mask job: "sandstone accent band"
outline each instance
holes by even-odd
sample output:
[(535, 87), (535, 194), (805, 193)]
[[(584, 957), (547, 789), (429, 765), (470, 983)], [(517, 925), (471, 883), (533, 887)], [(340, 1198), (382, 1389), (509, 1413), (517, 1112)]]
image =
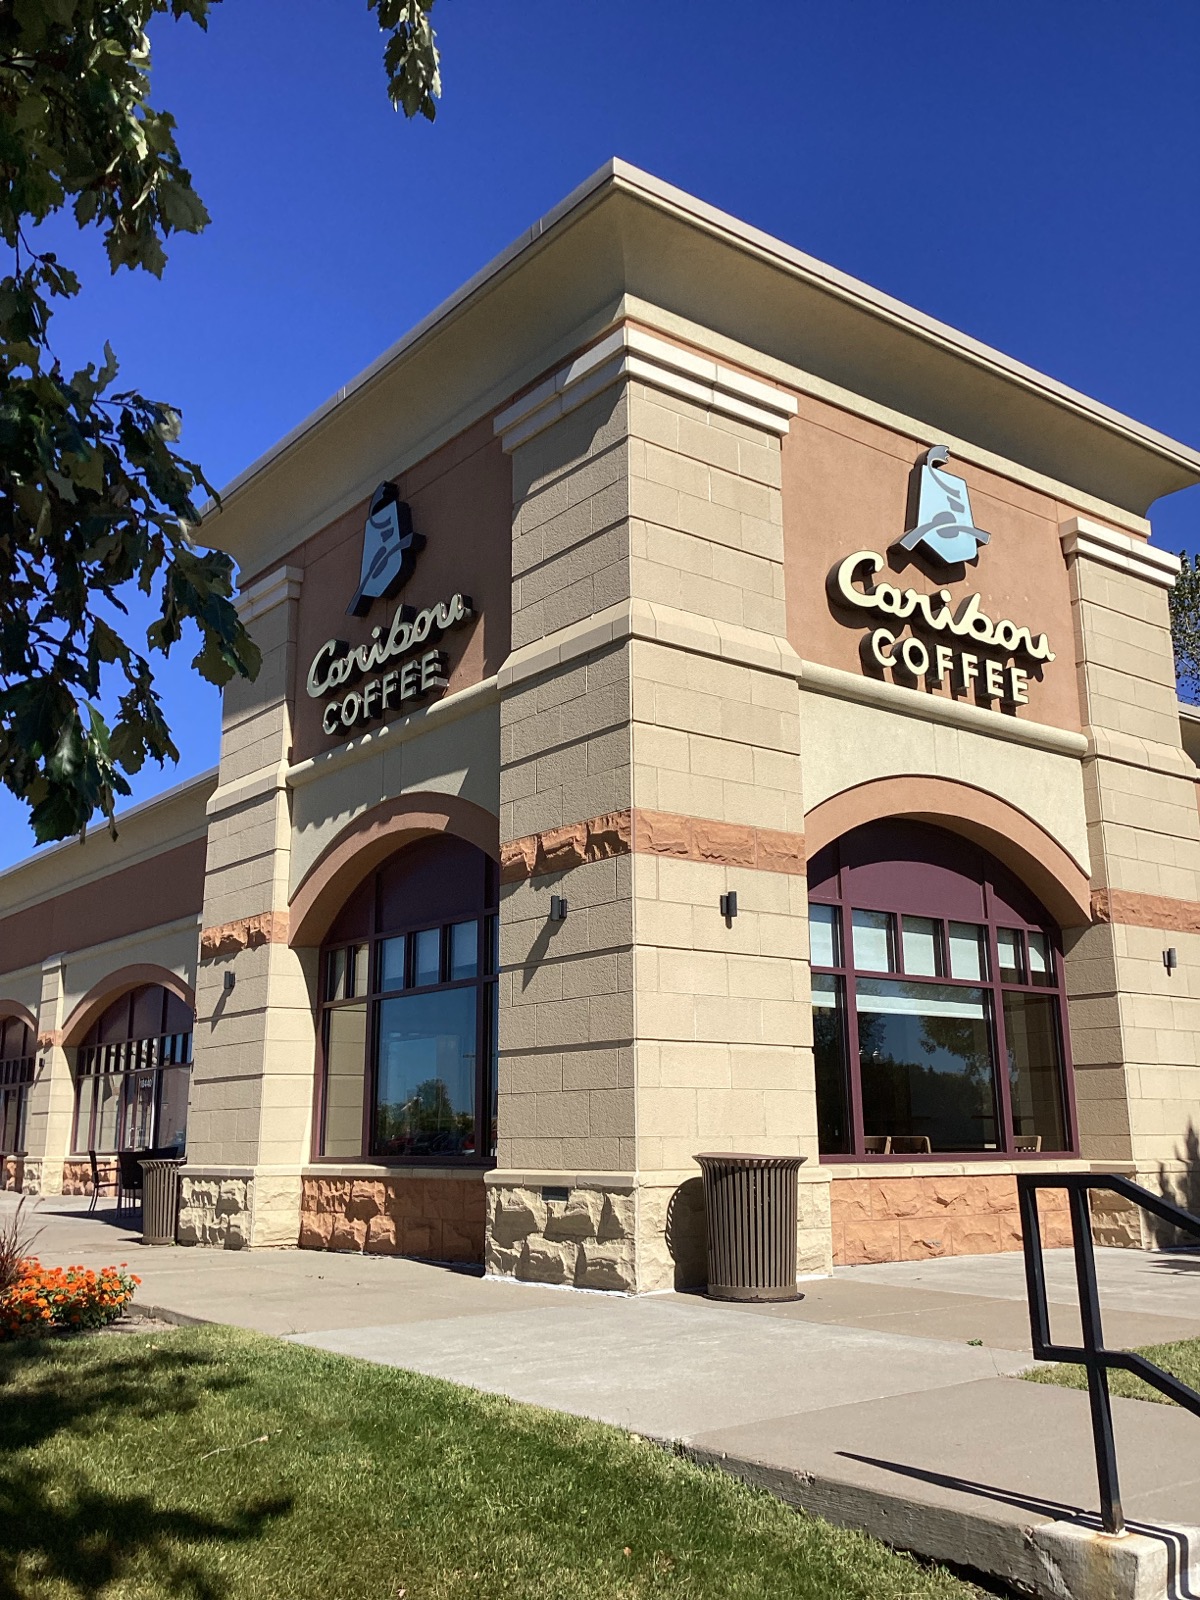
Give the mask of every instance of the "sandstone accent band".
[(271, 944), (287, 944), (289, 932), (289, 916), (287, 912), (272, 911), (257, 914), (202, 930), (200, 944), (200, 958), (205, 960)]
[(1091, 904), (1093, 921), (1157, 929), (1165, 932), (1200, 933), (1200, 902), (1129, 891), (1104, 888), (1092, 891)]
[(505, 884), (569, 870), (587, 863), (629, 853), (650, 854), (712, 864), (794, 875), (805, 873), (804, 835), (632, 807), (511, 841), (501, 845), (501, 879)]

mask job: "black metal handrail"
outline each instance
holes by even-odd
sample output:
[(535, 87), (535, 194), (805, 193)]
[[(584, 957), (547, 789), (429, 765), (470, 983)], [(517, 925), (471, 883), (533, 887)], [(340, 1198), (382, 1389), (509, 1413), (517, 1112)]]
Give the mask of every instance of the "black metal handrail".
[[(1017, 1176), (1033, 1354), (1039, 1360), (1083, 1365), (1086, 1369), (1103, 1525), (1108, 1533), (1124, 1532), (1108, 1379), (1109, 1368), (1129, 1371), (1196, 1415), (1200, 1415), (1200, 1394), (1148, 1359), (1128, 1351), (1104, 1347), (1088, 1193), (1094, 1190), (1112, 1192), (1200, 1240), (1200, 1218), (1125, 1178), (1114, 1174), (1021, 1174)], [(1054, 1344), (1051, 1340), (1037, 1189), (1064, 1189), (1068, 1193), (1083, 1342), (1081, 1347)]]

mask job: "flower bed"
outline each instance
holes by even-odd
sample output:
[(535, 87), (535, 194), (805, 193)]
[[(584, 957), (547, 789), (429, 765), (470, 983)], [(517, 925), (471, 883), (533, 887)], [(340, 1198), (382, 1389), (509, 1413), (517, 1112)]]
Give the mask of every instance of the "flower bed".
[(45, 1268), (33, 1256), (19, 1262), (14, 1282), (0, 1293), (0, 1339), (35, 1336), (61, 1330), (97, 1329), (115, 1320), (132, 1300), (140, 1279), (128, 1272), (124, 1264), (102, 1268), (99, 1272), (79, 1266)]

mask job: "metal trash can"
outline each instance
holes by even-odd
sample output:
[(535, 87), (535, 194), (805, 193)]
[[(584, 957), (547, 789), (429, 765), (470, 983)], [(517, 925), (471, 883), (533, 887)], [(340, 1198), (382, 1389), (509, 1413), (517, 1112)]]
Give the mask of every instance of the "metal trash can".
[(179, 1173), (183, 1161), (175, 1159), (147, 1159), (140, 1162), (143, 1175), (142, 1201), (143, 1243), (149, 1245), (175, 1244), (179, 1202)]
[(696, 1156), (703, 1174), (707, 1219), (708, 1296), (730, 1301), (785, 1301), (799, 1298), (796, 1285), (798, 1170), (805, 1157), (767, 1156), (731, 1153), (707, 1153)]

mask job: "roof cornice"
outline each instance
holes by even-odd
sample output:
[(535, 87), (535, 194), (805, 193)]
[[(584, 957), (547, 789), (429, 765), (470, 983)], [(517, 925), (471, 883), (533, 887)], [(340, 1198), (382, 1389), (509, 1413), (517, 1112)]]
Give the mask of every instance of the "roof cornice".
[[(230, 484), (222, 495), (225, 511), (209, 519), (205, 533), (255, 571), (369, 491), (380, 474), (400, 471), (479, 418), (499, 409), (612, 325), (623, 296), (632, 294), (743, 345), (961, 438), (1138, 517), (1158, 496), (1200, 481), (1199, 453), (620, 160), (612, 159)], [(383, 416), (363, 410), (368, 397)]]

